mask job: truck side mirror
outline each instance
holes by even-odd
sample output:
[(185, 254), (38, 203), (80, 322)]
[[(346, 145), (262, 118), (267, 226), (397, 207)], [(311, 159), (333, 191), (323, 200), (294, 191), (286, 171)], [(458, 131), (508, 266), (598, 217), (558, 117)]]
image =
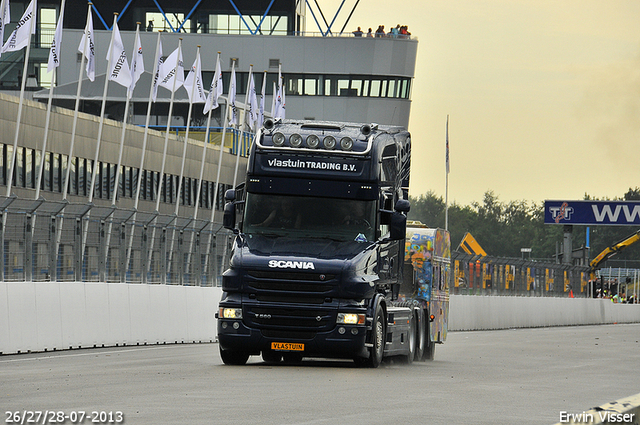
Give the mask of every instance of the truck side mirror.
[(223, 223), (223, 227), (230, 230), (235, 230), (235, 222), (236, 212), (235, 203), (229, 202), (225, 204), (224, 208)]
[(392, 240), (404, 240), (406, 236), (406, 217), (403, 213), (399, 212), (395, 212), (391, 214), (390, 226), (389, 224), (390, 238)]
[(230, 230), (234, 230), (235, 228), (236, 209), (235, 204), (235, 189), (230, 189), (225, 192), (225, 199), (227, 202), (224, 207), (223, 222), (223, 227)]
[(395, 205), (395, 211), (406, 213), (410, 212), (410, 203), (408, 200), (404, 199), (398, 199), (398, 200)]

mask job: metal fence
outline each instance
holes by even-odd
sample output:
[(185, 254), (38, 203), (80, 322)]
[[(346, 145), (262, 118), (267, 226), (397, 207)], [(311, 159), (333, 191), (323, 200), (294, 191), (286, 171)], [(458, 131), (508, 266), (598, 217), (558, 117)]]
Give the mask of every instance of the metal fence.
[[(233, 234), (218, 224), (208, 220), (84, 204), (73, 204), (66, 202), (22, 199), (13, 197), (0, 197), (0, 260), (0, 281), (81, 281), (217, 286), (227, 263)], [(589, 267), (526, 260), (514, 258), (482, 257), (452, 252), (452, 293), (474, 295), (585, 296), (589, 293)]]
[(551, 262), (524, 260), (525, 259), (469, 255), (464, 253), (452, 252), (453, 280), (451, 286), (453, 294), (486, 295), (548, 296), (553, 297), (587, 297), (589, 293), (589, 268), (585, 266), (576, 266), (568, 264), (559, 264)]
[(14, 197), (0, 197), (0, 213), (2, 225), (0, 229), (0, 281), (81, 281), (218, 286), (233, 235), (219, 224), (208, 220), (133, 211), (114, 207), (103, 207), (52, 201), (19, 199)]

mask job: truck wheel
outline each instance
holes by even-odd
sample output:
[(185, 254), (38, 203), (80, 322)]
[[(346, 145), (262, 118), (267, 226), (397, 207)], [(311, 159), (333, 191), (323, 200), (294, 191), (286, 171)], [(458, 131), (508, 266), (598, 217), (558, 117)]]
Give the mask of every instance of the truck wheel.
[(227, 365), (245, 365), (249, 357), (249, 354), (236, 350), (231, 349), (227, 350), (220, 349), (220, 353), (223, 363)]
[(430, 323), (428, 319), (425, 322), (426, 335), (425, 342), (425, 348), (424, 353), (422, 359), (425, 360), (433, 360), (435, 355), (435, 349), (436, 343), (430, 340), (430, 329), (429, 331)]
[(372, 343), (373, 345), (370, 349), (370, 355), (365, 364), (367, 366), (371, 368), (376, 368), (381, 364), (383, 356), (386, 339), (386, 319), (382, 308), (379, 303), (376, 309), (372, 326)]
[(414, 359), (417, 361), (422, 361), (425, 349), (426, 339), (427, 339), (425, 319), (424, 310), (420, 308), (415, 309), (416, 329), (416, 344), (415, 355)]
[(416, 323), (415, 316), (412, 314), (410, 318), (409, 330), (407, 336), (407, 342), (409, 351), (403, 359), (406, 364), (412, 364), (415, 356), (417, 338)]
[(262, 351), (262, 358), (265, 362), (270, 363), (279, 363), (282, 359), (282, 354), (274, 351), (269, 350), (266, 350)]

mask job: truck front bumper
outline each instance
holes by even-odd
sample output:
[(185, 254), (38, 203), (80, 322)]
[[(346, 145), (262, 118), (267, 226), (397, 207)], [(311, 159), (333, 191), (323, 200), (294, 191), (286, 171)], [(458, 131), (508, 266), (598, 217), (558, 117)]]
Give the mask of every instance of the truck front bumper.
[[(236, 350), (256, 355), (263, 351), (272, 349), (272, 343), (290, 343), (300, 347), (298, 344), (303, 344), (303, 351), (282, 351), (286, 352), (294, 352), (300, 354), (304, 357), (320, 357), (343, 358), (368, 357), (368, 350), (365, 346), (367, 331), (364, 325), (338, 325), (333, 329), (327, 332), (316, 332), (312, 338), (282, 337), (266, 337), (260, 329), (246, 327), (242, 320), (218, 319), (217, 330), (220, 347), (225, 350)], [(282, 331), (279, 335), (286, 335)]]

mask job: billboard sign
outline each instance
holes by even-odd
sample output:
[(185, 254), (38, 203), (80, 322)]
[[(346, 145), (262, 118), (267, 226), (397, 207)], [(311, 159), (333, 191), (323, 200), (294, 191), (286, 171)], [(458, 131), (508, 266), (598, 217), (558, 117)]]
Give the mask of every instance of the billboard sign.
[(640, 225), (640, 201), (554, 201), (546, 200), (544, 206), (544, 224), (579, 225)]

